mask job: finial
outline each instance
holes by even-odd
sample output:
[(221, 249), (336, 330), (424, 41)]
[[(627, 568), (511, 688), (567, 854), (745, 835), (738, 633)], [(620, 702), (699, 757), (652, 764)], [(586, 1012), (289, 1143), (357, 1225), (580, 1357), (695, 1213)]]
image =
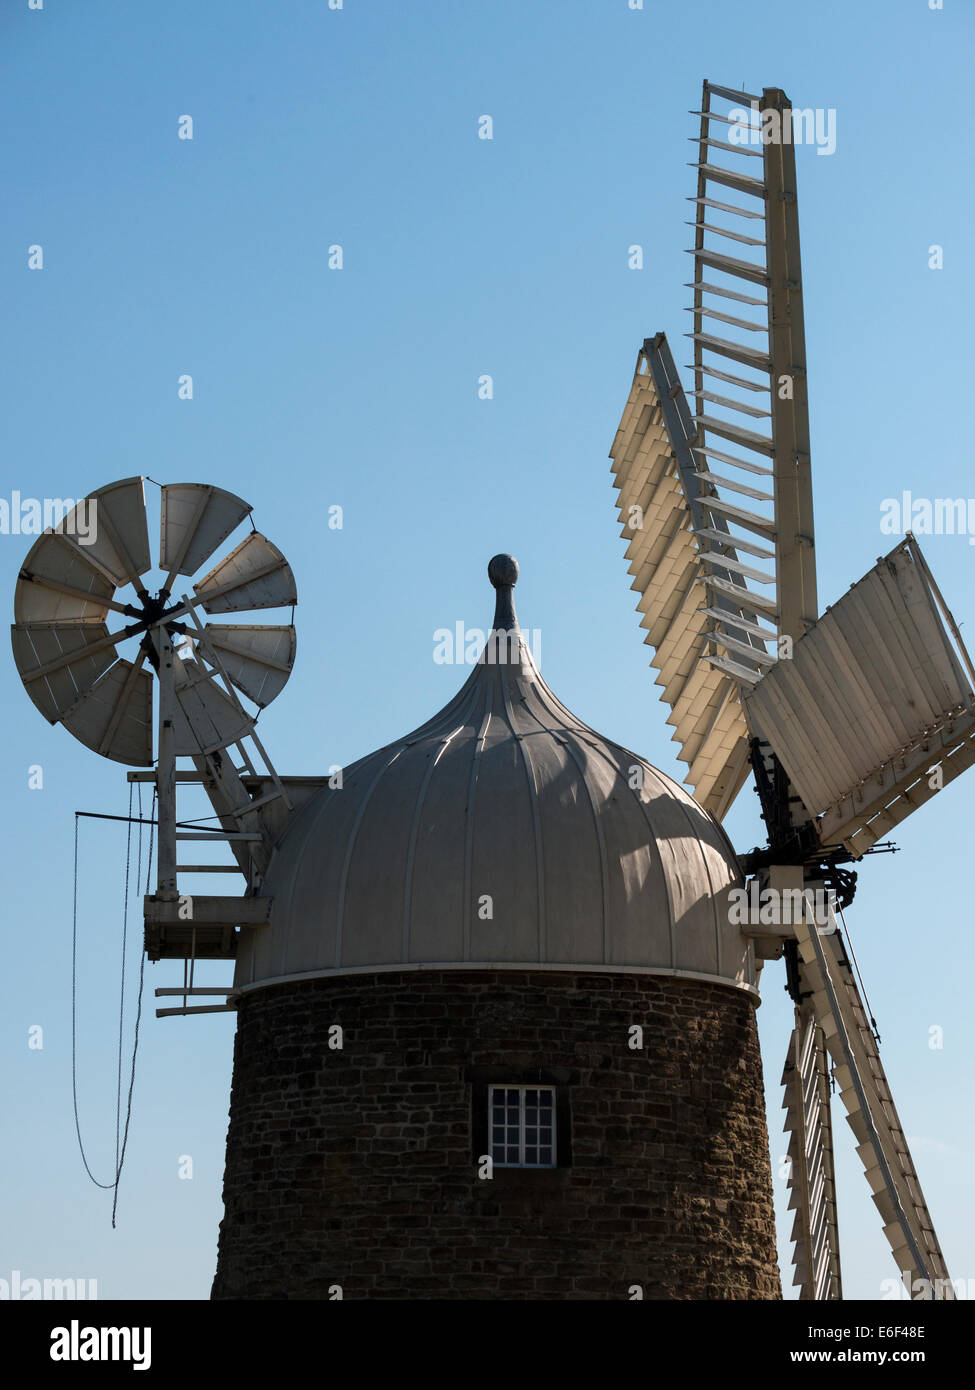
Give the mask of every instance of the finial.
[(517, 560), (511, 554), (501, 553), (491, 559), (488, 566), (488, 575), (491, 583), (498, 593), (493, 628), (506, 631), (517, 630), (518, 624), (513, 601), (513, 588), (519, 578), (519, 568)]
[(488, 566), (488, 574), (491, 584), (496, 588), (516, 585), (519, 575), (519, 568), (518, 563), (514, 556), (502, 552), (491, 559)]

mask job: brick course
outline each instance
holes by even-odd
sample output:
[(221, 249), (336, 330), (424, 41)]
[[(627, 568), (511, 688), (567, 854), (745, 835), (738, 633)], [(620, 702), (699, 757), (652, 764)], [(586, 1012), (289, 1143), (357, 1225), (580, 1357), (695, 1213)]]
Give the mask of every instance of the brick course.
[[(706, 983), (639, 975), (428, 971), (337, 977), (270, 987), (242, 996), (239, 1009), (215, 1298), (325, 1299), (337, 1284), (346, 1299), (626, 1299), (635, 1283), (647, 1299), (771, 1299), (780, 1297), (760, 1056), (753, 1005), (743, 993)], [(472, 1089), (479, 1079), (527, 1081), (529, 1068), (567, 1088), (571, 1113), (571, 1166), (545, 1170), (496, 1169), (492, 1180), (478, 1179), (472, 1133)], [(344, 1032), (342, 1051), (328, 1047), (328, 1028), (338, 1023)], [(643, 1050), (627, 1047), (632, 1023), (644, 1027)]]

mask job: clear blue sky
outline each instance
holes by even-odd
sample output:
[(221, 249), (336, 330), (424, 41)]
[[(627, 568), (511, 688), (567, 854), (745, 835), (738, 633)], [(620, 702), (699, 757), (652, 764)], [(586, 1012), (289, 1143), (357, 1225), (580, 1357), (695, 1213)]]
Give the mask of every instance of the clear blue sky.
[[(501, 549), (518, 555), (521, 622), (541, 630), (545, 679), (580, 718), (680, 777), (629, 588), (606, 459), (643, 337), (664, 328), (684, 361), (690, 169), (701, 81), (784, 88), (796, 104), (837, 109), (837, 153), (798, 152), (820, 593), (829, 603), (893, 544), (880, 530), (880, 501), (889, 495), (966, 496), (973, 490), (967, 435), (956, 416), (971, 394), (972, 209), (968, 131), (975, 14), (966, 0), (867, 0), (796, 5), (684, 3), (629, 10), (625, 0), (447, 0), (260, 3), (172, 0), (165, 4), (7, 0), (0, 17), (5, 172), (0, 247), (4, 315), (1, 495), (74, 496), (125, 475), (216, 482), (253, 502), (258, 526), (286, 551), (299, 582), (299, 657), (291, 683), (260, 725), (279, 771), (308, 774), (350, 761), (425, 720), (456, 692), (465, 671), (432, 662), (435, 628), (490, 625), (486, 560)], [(175, 963), (150, 968), (119, 1229), (110, 1229), (111, 1199), (88, 1184), (74, 1145), (70, 1073), (70, 935), (73, 811), (126, 811), (125, 773), (40, 719), (8, 658), (1, 666), (5, 958), (0, 1019), (4, 1126), (0, 1274), (97, 1278), (101, 1297), (206, 1298), (214, 1268), (232, 1051), (232, 1018), (154, 1019), (152, 987), (178, 983)], [(881, 1031), (892, 1087), (953, 1275), (974, 1279), (970, 851), (975, 776), (969, 773), (896, 833), (903, 853), (867, 862), (849, 921)], [(103, 1179), (112, 1169), (124, 839), (117, 827), (88, 821), (81, 836), (80, 1090), (89, 1156)], [(845, 1125), (839, 1125), (841, 1218), (847, 1295), (874, 1299), (894, 1270)], [(781, 967), (768, 968), (761, 1014), (773, 1157), (782, 1154), (779, 1082), (790, 1022)], [(965, 634), (975, 633), (974, 549), (958, 536), (930, 538), (924, 550)], [(746, 790), (726, 824), (740, 849), (760, 839), (754, 796)], [(0, 534), (0, 565), (9, 607), (28, 538)], [(130, 922), (129, 976), (137, 968), (138, 909)], [(626, 269), (630, 244), (644, 245), (645, 270)], [(331, 504), (344, 507), (344, 530), (324, 529)], [(44, 270), (27, 270), (27, 247), (44, 246)], [(477, 140), (479, 115), (493, 116), (494, 141)], [(344, 269), (327, 269), (327, 247), (342, 244)], [(495, 399), (477, 400), (482, 373), (494, 376)], [(192, 374), (194, 400), (177, 399), (177, 379)], [(30, 764), (44, 767), (44, 790), (28, 790)], [(44, 1050), (28, 1050), (28, 1028), (43, 1025)], [(176, 139), (182, 114), (194, 120), (193, 142)], [(944, 270), (927, 268), (933, 243), (944, 246)], [(928, 1048), (929, 1026), (944, 1027), (944, 1049)], [(193, 1156), (193, 1180), (178, 1180), (180, 1156)]]

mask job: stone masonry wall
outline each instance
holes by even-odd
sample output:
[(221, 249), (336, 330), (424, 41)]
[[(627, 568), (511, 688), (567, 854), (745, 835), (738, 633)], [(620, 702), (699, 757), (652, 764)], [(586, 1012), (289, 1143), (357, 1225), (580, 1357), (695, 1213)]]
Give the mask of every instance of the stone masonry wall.
[[(215, 1298), (328, 1299), (339, 1285), (345, 1299), (628, 1299), (635, 1284), (647, 1299), (768, 1299), (780, 1297), (760, 1056), (753, 1004), (729, 987), (635, 975), (505, 972), (423, 971), (340, 977), (268, 987), (240, 1000)], [(571, 1114), (571, 1165), (545, 1170), (495, 1169), (493, 1179), (478, 1178), (476, 1160), (486, 1141), (472, 1132), (472, 1095), (486, 1096), (486, 1082), (557, 1082)], [(644, 1028), (642, 1049), (627, 1046), (634, 1023)], [(343, 1029), (342, 1050), (328, 1047), (329, 1027)]]

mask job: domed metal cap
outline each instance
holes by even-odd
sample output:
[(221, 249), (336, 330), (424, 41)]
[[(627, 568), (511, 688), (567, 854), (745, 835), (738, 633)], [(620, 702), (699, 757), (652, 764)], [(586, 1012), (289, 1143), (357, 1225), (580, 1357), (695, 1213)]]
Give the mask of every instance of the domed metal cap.
[(262, 890), (272, 901), (270, 926), (245, 930), (238, 945), (235, 987), (242, 992), (290, 979), (401, 970), (554, 970), (630, 972), (703, 980), (756, 992), (754, 945), (734, 922), (729, 894), (742, 880), (736, 856), (721, 827), (682, 788), (630, 751), (597, 734), (562, 705), (543, 679), (524, 636), (515, 631), (509, 606), (519, 566), (504, 553), (488, 565), (500, 608), (494, 631), (458, 694), (423, 726), (344, 769), (341, 787), (322, 785), (295, 815), (274, 849)]

